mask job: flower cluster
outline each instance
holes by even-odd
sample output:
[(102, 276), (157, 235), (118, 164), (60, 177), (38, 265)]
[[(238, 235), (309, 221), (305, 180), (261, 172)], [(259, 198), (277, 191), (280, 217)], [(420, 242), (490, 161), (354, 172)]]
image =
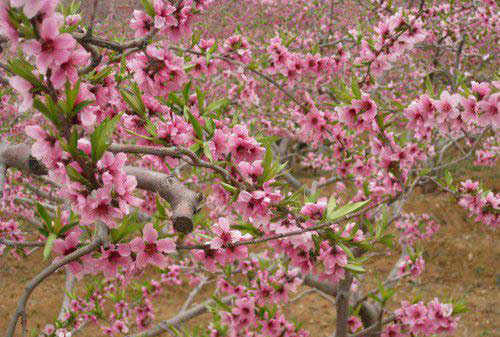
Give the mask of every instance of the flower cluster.
[(426, 305), (422, 302), (412, 304), (406, 301), (401, 302), (401, 308), (395, 311), (396, 317), (396, 323), (386, 326), (381, 336), (386, 337), (403, 337), (411, 334), (428, 336), (433, 334), (448, 333), (454, 332), (457, 326), (458, 318), (453, 315), (453, 305), (440, 303), (436, 298)]
[(371, 37), (372, 43), (368, 40), (363, 39), (361, 42), (360, 56), (354, 61), (358, 64), (369, 64), (369, 72), (378, 77), (386, 70), (391, 68), (391, 63), (399, 59), (407, 51), (412, 49), (416, 43), (423, 41), (426, 37), (427, 33), (423, 28), (423, 22), (417, 17), (411, 16), (408, 18), (404, 18), (402, 13), (398, 12), (389, 17), (384, 17), (378, 24), (375, 29), (375, 34)]
[(423, 256), (414, 256), (416, 257), (405, 256), (404, 260), (400, 262), (399, 266), (398, 275), (404, 275), (407, 273), (409, 273), (413, 279), (417, 278), (423, 271), (425, 267), (425, 260), (421, 257)]
[(486, 192), (481, 189), (478, 182), (472, 182), (471, 180), (467, 180), (461, 183), (459, 202), (459, 205), (469, 211), (469, 216), (474, 218), (475, 221), (483, 223), (490, 226), (493, 230), (500, 226), (500, 215), (498, 211), (500, 208), (500, 194), (491, 192)]
[[(266, 305), (272, 303), (279, 303), (288, 301), (288, 293), (295, 291), (300, 283), (300, 279), (298, 276), (298, 270), (291, 270), (286, 272), (280, 268), (274, 275), (266, 271), (259, 270), (256, 274), (250, 285), (246, 286), (242, 285), (234, 286), (222, 278), (218, 283), (218, 288), (222, 291), (229, 294), (235, 295), (236, 299), (231, 310), (222, 312), (221, 322), (222, 326), (213, 324), (208, 328), (212, 332), (211, 336), (216, 336), (224, 331), (228, 329), (230, 334), (243, 333), (250, 334), (252, 330), (259, 331), (262, 335), (269, 336), (278, 336), (303, 337), (308, 336), (307, 332), (298, 329), (291, 323), (287, 320), (280, 310), (274, 314), (269, 311)], [(245, 273), (255, 269), (258, 265), (258, 261), (255, 260), (245, 266)]]
[(412, 213), (404, 213), (402, 217), (395, 222), (395, 227), (400, 230), (400, 239), (401, 243), (409, 245), (414, 246), (417, 241), (423, 241), (431, 238), (433, 234), (437, 232), (439, 228), (439, 224), (432, 220), (431, 220), (429, 215), (427, 214), (416, 215)]
[(131, 57), (127, 63), (127, 68), (134, 72), (134, 78), (140, 88), (154, 96), (160, 96), (167, 97), (169, 93), (180, 89), (187, 79), (184, 69), (184, 60), (172, 54), (168, 49), (166, 43), (163, 48), (153, 45), (149, 45), (144, 52), (138, 53)]

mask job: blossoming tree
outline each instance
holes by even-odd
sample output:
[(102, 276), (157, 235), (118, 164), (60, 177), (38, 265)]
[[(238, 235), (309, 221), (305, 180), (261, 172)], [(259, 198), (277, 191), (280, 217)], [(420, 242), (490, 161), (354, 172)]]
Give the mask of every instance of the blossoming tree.
[[(85, 1), (86, 15), (81, 15), (79, 4), (52, 0), (4, 0), (0, 5), (0, 84), (1, 102), (0, 189), (1, 193), (0, 254), (13, 254), (21, 259), (41, 246), (47, 266), (27, 284), (4, 336), (26, 336), (30, 322), (26, 306), (34, 289), (61, 268), (66, 268), (66, 293), (58, 318), (38, 333), (42, 336), (72, 336), (91, 324), (98, 324), (105, 335), (156, 336), (161, 334), (199, 336), (309, 336), (308, 332), (287, 318), (283, 310), (301, 283), (334, 299), (336, 327), (331, 336), (427, 336), (455, 331), (464, 308), (460, 302), (404, 300), (394, 305), (394, 289), (401, 278), (418, 278), (426, 265), (418, 242), (430, 239), (440, 226), (430, 215), (405, 213), (403, 207), (416, 186), (430, 186), (448, 192), (474, 221), (495, 230), (499, 225), (500, 194), (488, 190), (480, 183), (453, 177), (448, 168), (471, 159), (478, 165), (494, 165), (498, 154), (500, 83), (488, 70), (496, 65), (498, 14), (495, 1), (416, 1), (142, 0), (124, 30), (120, 18), (104, 23), (97, 20), (99, 0)], [(401, 257), (375, 290), (363, 289), (364, 266), (374, 249), (400, 247)], [(156, 317), (153, 302), (167, 284), (193, 288), (178, 314), (170, 318)], [(206, 328), (188, 332), (183, 323), (208, 311), (213, 319)], [(297, 167), (320, 173), (309, 186), (293, 176), (290, 170)], [(195, 295), (210, 282), (217, 284), (211, 300), (193, 305)], [(74, 281), (94, 283), (87, 293), (72, 293)], [(324, 186), (335, 184), (331, 197), (320, 197)], [(461, 156), (449, 159), (446, 154), (455, 147)]]

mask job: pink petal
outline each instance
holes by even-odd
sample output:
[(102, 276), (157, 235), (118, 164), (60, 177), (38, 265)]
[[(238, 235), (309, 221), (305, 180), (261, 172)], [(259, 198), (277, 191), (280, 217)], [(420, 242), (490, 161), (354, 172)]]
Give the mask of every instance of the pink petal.
[(125, 256), (129, 256), (131, 251), (131, 248), (129, 244), (120, 244), (118, 247), (118, 251), (120, 255)]
[(130, 247), (132, 251), (136, 252), (140, 252), (144, 251), (145, 247), (145, 245), (143, 239), (140, 237), (135, 237), (130, 243)]
[(53, 40), (59, 33), (59, 28), (57, 19), (54, 17), (47, 17), (42, 23), (40, 30), (40, 34), (43, 40)]
[(137, 255), (136, 262), (138, 267), (143, 267), (147, 265), (148, 261), (151, 258), (145, 253), (142, 252)]
[(22, 47), (25, 53), (29, 55), (36, 55), (40, 53), (41, 51), (41, 44), (39, 41), (32, 39), (25, 42), (24, 42)]
[(168, 264), (166, 257), (161, 254), (158, 253), (151, 256), (150, 255), (149, 262), (156, 265), (161, 268), (165, 268)]
[(36, 61), (36, 64), (39, 69), (40, 73), (45, 74), (52, 60), (52, 59), (51, 55), (45, 52), (43, 52), (39, 54)]
[(173, 240), (169, 239), (162, 239), (157, 241), (157, 249), (162, 252), (167, 253), (174, 252), (176, 248), (176, 246)]
[(10, 78), (9, 79), (9, 83), (13, 88), (22, 93), (25, 93), (30, 91), (33, 86), (32, 87), (31, 83), (19, 76), (15, 76)]
[(46, 133), (40, 126), (36, 125), (34, 126), (27, 126), (25, 129), (26, 134), (36, 140), (44, 140), (46, 136)]
[(44, 0), (27, 0), (23, 10), (24, 13), (28, 19), (31, 19), (36, 16), (36, 15), (41, 9), (44, 3)]
[(144, 228), (143, 233), (144, 240), (151, 243), (156, 241), (158, 236), (158, 235), (157, 231), (153, 228), (153, 224), (151, 223), (147, 223)]
[(55, 88), (58, 89), (64, 86), (64, 85), (66, 81), (66, 76), (65, 72), (62, 68), (58, 68), (53, 71), (51, 78), (51, 80)]
[(222, 247), (223, 241), (222, 239), (218, 238), (213, 238), (210, 244), (210, 248), (214, 249), (218, 249)]
[(76, 41), (69, 33), (65, 33), (58, 36), (53, 40), (54, 46), (57, 49), (72, 49), (76, 46)]

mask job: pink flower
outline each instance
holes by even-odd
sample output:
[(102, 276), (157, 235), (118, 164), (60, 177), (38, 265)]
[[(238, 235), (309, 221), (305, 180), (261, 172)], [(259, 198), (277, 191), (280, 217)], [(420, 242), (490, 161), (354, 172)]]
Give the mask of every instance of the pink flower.
[(390, 324), (385, 327), (381, 335), (381, 337), (402, 337), (406, 336), (405, 334), (401, 333), (401, 326), (397, 324)]
[(133, 17), (130, 22), (130, 26), (135, 32), (135, 38), (144, 36), (149, 32), (150, 32), (154, 24), (152, 18), (144, 12), (138, 10), (134, 10), (133, 15)]
[(218, 249), (226, 245), (238, 242), (241, 238), (241, 233), (236, 230), (230, 230), (229, 220), (226, 218), (220, 218), (215, 226), (212, 227), (212, 231), (219, 237), (213, 239), (210, 243), (210, 248), (214, 249)]
[(317, 203), (305, 203), (300, 212), (300, 213), (309, 217), (314, 220), (318, 220), (322, 218), (323, 213), (326, 208), (327, 204), (327, 198), (323, 197), (318, 199)]
[(483, 100), (490, 92), (491, 90), (489, 84), (486, 82), (479, 83), (474, 81), (471, 82), (471, 87), (472, 91), (476, 96), (479, 101)]
[(161, 29), (165, 27), (172, 26), (177, 26), (178, 22), (172, 14), (176, 11), (176, 8), (169, 3), (165, 3), (161, 0), (155, 0), (154, 3), (155, 16), (154, 19), (154, 25), (156, 29)]
[(119, 218), (123, 218), (123, 213), (112, 205), (111, 191), (109, 187), (95, 189), (86, 199), (85, 203), (80, 206), (81, 224), (89, 224), (99, 220), (103, 222), (112, 228), (117, 226), (116, 219)]
[(37, 125), (33, 126), (27, 126), (25, 130), (27, 135), (31, 137), (36, 141), (32, 147), (32, 153), (35, 158), (42, 160), (45, 164), (51, 168), (54, 166), (55, 162), (61, 159), (63, 154), (62, 149), (56, 137), (52, 136), (47, 132)]
[(263, 147), (259, 146), (258, 142), (253, 138), (249, 137), (247, 127), (243, 125), (237, 125), (233, 127), (233, 133), (230, 137), (228, 143), (232, 154), (235, 161), (238, 162), (243, 161), (252, 162), (256, 160), (261, 159), (265, 151)]
[(256, 183), (259, 176), (263, 174), (262, 160), (257, 160), (250, 164), (250, 163), (244, 161), (239, 163), (238, 166), (239, 171), (243, 176), (244, 180), (250, 183)]
[(29, 55), (36, 57), (36, 64), (39, 70), (42, 74), (46, 73), (48, 68), (54, 66), (58, 66), (67, 61), (70, 56), (72, 51), (76, 44), (76, 42), (69, 33), (59, 34), (59, 23), (56, 17), (48, 17), (41, 23), (40, 32), (41, 41), (35, 40), (34, 39), (26, 41), (23, 50)]
[(350, 332), (354, 332), (358, 330), (363, 327), (363, 326), (359, 318), (355, 316), (350, 316), (348, 320), (348, 325)]
[[(71, 232), (65, 239), (58, 239), (54, 240), (53, 247), (53, 251), (57, 254), (63, 257), (68, 255), (76, 251), (80, 242), (78, 238), (79, 234), (75, 232)], [(83, 264), (80, 261), (76, 260), (71, 262), (67, 265), (69, 270), (76, 276), (80, 279), (83, 274), (82, 273), (84, 270)]]
[(228, 136), (223, 130), (219, 129), (215, 130), (213, 138), (208, 142), (209, 146), (213, 159), (216, 160), (224, 158), (224, 156), (228, 154), (230, 150), (227, 142), (228, 140)]
[(352, 105), (359, 113), (364, 121), (367, 122), (371, 123), (371, 122), (375, 117), (377, 113), (377, 107), (376, 103), (372, 100), (370, 99), (368, 95), (363, 95), (362, 99), (360, 100), (354, 100), (352, 101)]
[(208, 271), (213, 272), (215, 272), (216, 268), (216, 262), (223, 261), (223, 255), (221, 251), (214, 249), (206, 249), (202, 250), (197, 250), (193, 252), (193, 257), (204, 264)]
[(19, 40), (19, 35), (17, 30), (15, 26), (11, 23), (7, 9), (7, 4), (5, 0), (0, 3), (0, 34), (8, 38), (12, 44), (12, 50), (16, 50)]
[(81, 16), (77, 14), (73, 14), (75, 15), (70, 15), (66, 17), (66, 23), (68, 26), (72, 26), (75, 25), (81, 21)]
[(10, 78), (9, 77), (9, 82), (12, 87), (20, 93), (23, 100), (19, 107), (19, 111), (24, 112), (31, 108), (33, 104), (33, 95), (30, 90), (33, 89), (33, 85), (31, 83), (19, 76), (15, 76)]
[(358, 113), (357, 109), (351, 106), (345, 106), (343, 107), (337, 107), (336, 110), (338, 114), (338, 117), (339, 121), (345, 124), (351, 128), (354, 128), (356, 124), (357, 120), (357, 113)]
[(465, 182), (461, 182), (462, 187), (466, 192), (470, 192), (469, 193), (477, 190), (479, 186), (479, 182), (473, 182), (469, 179), (468, 178)]
[(166, 257), (161, 253), (170, 253), (175, 251), (175, 244), (173, 240), (169, 239), (165, 239), (157, 240), (158, 236), (158, 232), (153, 228), (153, 224), (149, 223), (145, 225), (143, 232), (143, 238), (139, 237), (134, 238), (130, 243), (131, 249), (137, 254), (136, 261), (138, 267), (142, 268), (149, 264), (155, 265), (161, 268), (165, 268), (168, 264)]
[(500, 114), (499, 110), (500, 106), (500, 93), (495, 93), (479, 102), (478, 105), (479, 110), (481, 113), (479, 117), (479, 121), (480, 125), (484, 126), (491, 125), (495, 128), (500, 128)]
[(106, 277), (113, 277), (117, 275), (119, 266), (127, 269), (132, 263), (130, 256), (130, 246), (127, 244), (121, 244), (119, 245), (112, 245), (107, 249), (101, 248), (102, 257), (97, 260), (99, 269), (103, 272)]
[(66, 61), (62, 63), (56, 68), (54, 70), (51, 76), (51, 80), (53, 84), (56, 89), (63, 87), (67, 79), (72, 85), (76, 83), (78, 79), (78, 71), (77, 66), (85, 66), (90, 58), (90, 54), (83, 49), (82, 47), (71, 52), (70, 56)]
[(23, 7), (23, 12), (29, 20), (30, 19), (31, 19), (42, 9), (43, 5), (48, 1), (46, 0), (11, 0), (11, 6), (14, 7)]
[(442, 122), (443, 121), (458, 117), (460, 113), (457, 108), (460, 98), (458, 94), (450, 95), (447, 91), (443, 91), (440, 96), (440, 100), (434, 100), (434, 104), (438, 113), (437, 119)]

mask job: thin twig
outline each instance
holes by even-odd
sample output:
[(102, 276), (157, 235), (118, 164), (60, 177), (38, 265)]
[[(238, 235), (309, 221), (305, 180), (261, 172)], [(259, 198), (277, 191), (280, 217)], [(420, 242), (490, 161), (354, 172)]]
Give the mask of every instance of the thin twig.
[(208, 279), (209, 278), (202, 278), (199, 283), (190, 293), (188, 297), (181, 308), (179, 312), (179, 314), (182, 314), (183, 313), (189, 308), (193, 301), (195, 297), (201, 290), (206, 283)]
[(5, 163), (1, 162), (0, 163), (0, 201), (3, 197), (3, 194), (6, 178), (7, 167)]
[[(323, 224), (320, 224), (302, 229), (279, 234), (257, 239), (248, 241), (242, 241), (231, 244), (227, 244), (221, 248), (228, 248), (246, 245), (252, 245), (257, 244), (288, 237), (293, 236), (300, 235), (312, 231), (314, 231), (328, 227), (332, 225), (331, 223), (327, 223)], [(382, 204), (387, 202), (389, 200), (383, 200), (358, 212), (347, 215), (335, 220), (336, 223), (340, 223), (347, 220), (357, 217)], [(207, 244), (200, 244), (196, 245), (188, 245), (184, 246), (180, 245), (176, 247), (180, 250), (208, 249), (210, 246)]]
[(20, 241), (15, 241), (9, 240), (2, 238), (0, 238), (0, 244), (1, 244), (12, 247), (43, 247), (45, 244), (45, 242), (40, 242)]

